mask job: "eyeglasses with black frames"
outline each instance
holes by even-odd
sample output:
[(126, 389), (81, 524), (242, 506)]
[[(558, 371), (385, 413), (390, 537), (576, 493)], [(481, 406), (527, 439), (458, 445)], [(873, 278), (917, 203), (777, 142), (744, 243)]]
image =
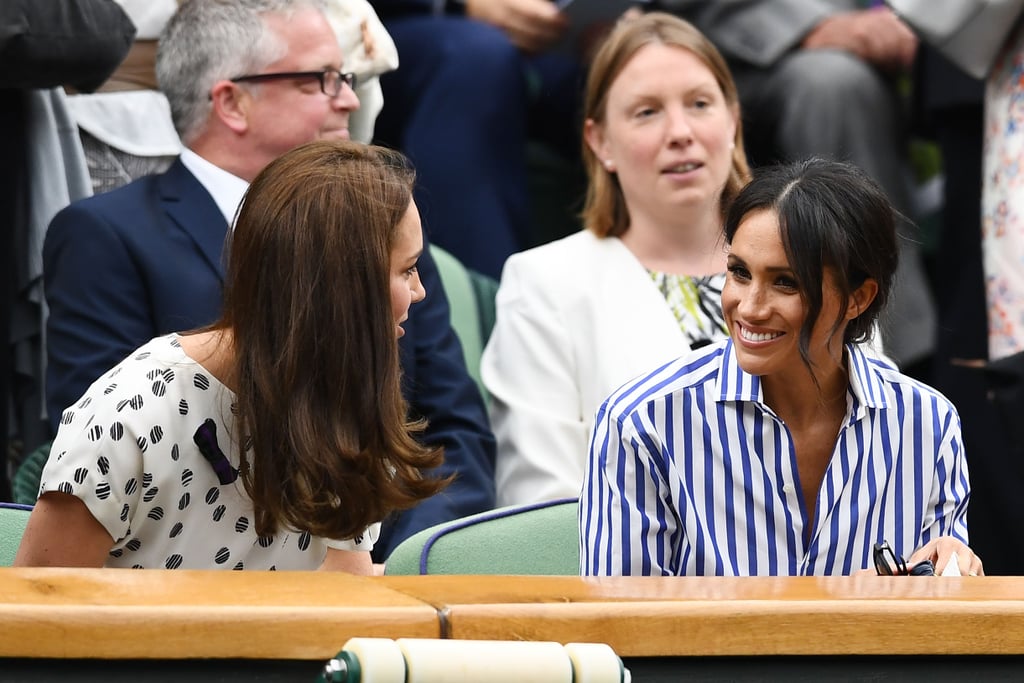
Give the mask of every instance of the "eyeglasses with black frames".
[(308, 79), (315, 78), (319, 80), (321, 91), (329, 97), (334, 98), (340, 94), (345, 83), (354, 90), (357, 84), (357, 75), (351, 72), (343, 73), (336, 69), (329, 68), (319, 71), (285, 72), (245, 75), (229, 79), (232, 83), (253, 82), (263, 82), (279, 80), (300, 79)]

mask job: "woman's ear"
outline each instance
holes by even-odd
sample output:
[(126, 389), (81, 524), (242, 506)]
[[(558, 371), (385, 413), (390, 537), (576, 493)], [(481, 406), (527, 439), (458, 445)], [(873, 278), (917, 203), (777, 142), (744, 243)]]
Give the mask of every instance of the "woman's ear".
[(237, 133), (244, 133), (248, 128), (248, 111), (253, 99), (246, 89), (227, 80), (220, 80), (211, 89), (211, 98), (214, 115), (226, 126)]
[(597, 157), (603, 163), (609, 158), (606, 153), (606, 143), (602, 124), (598, 123), (593, 119), (589, 118), (584, 121), (584, 139), (588, 146)]
[(853, 320), (859, 316), (870, 307), (878, 293), (878, 284), (876, 280), (868, 278), (851, 294), (846, 313), (846, 320)]

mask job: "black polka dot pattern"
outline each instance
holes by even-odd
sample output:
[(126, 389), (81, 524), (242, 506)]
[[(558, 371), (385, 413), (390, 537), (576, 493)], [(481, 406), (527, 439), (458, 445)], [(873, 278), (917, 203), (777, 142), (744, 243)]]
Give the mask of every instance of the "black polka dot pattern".
[[(65, 411), (41, 480), (40, 492), (59, 491), (81, 498), (115, 540), (105, 564), (128, 568), (316, 569), (326, 552), (325, 540), (303, 531), (258, 536), (253, 521), (253, 510), (240, 480), (247, 470), (240, 466), (240, 443), (251, 450), (251, 435), (237, 436), (234, 418), (238, 410), (232, 394), (186, 355), (174, 335), (153, 340), (107, 374), (70, 409)], [(206, 458), (194, 441), (194, 433), (209, 420), (218, 458)]]

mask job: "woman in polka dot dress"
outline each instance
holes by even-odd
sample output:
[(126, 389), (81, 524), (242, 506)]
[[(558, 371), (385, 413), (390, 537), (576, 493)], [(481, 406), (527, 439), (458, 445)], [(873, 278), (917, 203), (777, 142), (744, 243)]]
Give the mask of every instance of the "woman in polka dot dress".
[(339, 141), (305, 144), (270, 164), (253, 182), (241, 207), (229, 249), (223, 316), (210, 328), (152, 339), (101, 378), (64, 415), (42, 478), (40, 492), (16, 559), (17, 565), (134, 567), (138, 568), (337, 569), (363, 574), (373, 571), (369, 555), (382, 520), (390, 511), (408, 508), (442, 488), (445, 482), (422, 475), (440, 463), (441, 451), (423, 447), (412, 436), (423, 424), (408, 422), (401, 393), (397, 343), (410, 305), (425, 297), (415, 267), (422, 248), (420, 219), (412, 199), (413, 173), (403, 156), (382, 148)]

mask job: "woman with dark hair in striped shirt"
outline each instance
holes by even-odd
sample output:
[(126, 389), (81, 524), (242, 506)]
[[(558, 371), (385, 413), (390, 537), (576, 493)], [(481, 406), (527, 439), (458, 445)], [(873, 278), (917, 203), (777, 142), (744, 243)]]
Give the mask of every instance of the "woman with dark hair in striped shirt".
[(598, 411), (581, 503), (582, 573), (593, 575), (847, 575), (873, 566), (873, 544), (886, 541), (912, 564), (929, 558), (941, 572), (954, 557), (963, 574), (982, 574), (982, 562), (968, 547), (966, 512), (970, 489), (957, 411), (940, 393), (902, 374), (864, 346), (889, 295), (897, 265), (896, 216), (883, 191), (864, 173), (850, 164), (816, 159), (762, 170), (729, 207), (725, 229), (729, 250), (722, 305), (731, 338), (684, 356), (617, 390)]

